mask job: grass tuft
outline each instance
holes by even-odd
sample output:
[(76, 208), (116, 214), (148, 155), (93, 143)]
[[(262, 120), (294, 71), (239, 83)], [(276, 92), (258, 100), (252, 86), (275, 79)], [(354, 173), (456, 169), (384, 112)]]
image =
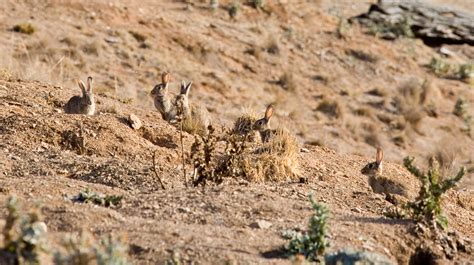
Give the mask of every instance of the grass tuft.
[(94, 192), (90, 190), (87, 188), (86, 190), (82, 191), (71, 199), (75, 202), (86, 203), (92, 203), (96, 205), (107, 207), (116, 207), (120, 205), (121, 201), (123, 198), (123, 196), (111, 195), (106, 195), (99, 193)]
[(329, 216), (329, 211), (327, 207), (314, 201), (310, 193), (309, 197), (312, 207), (313, 213), (309, 221), (308, 229), (304, 234), (294, 231), (285, 231), (283, 235), (285, 238), (290, 240), (289, 244), (286, 249), (289, 255), (304, 255), (305, 258), (310, 261), (322, 261), (326, 249), (329, 245), (327, 241), (327, 220)]
[(21, 23), (23, 24), (18, 24), (14, 26), (13, 26), (12, 30), (15, 32), (21, 33), (24, 34), (31, 35), (36, 32), (36, 29), (32, 24), (28, 23)]

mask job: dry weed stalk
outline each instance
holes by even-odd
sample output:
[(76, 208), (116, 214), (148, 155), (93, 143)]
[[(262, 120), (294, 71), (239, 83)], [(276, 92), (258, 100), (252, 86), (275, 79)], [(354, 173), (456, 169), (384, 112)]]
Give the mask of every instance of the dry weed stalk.
[(177, 115), (177, 119), (180, 125), (180, 130), (179, 128), (180, 134), (181, 156), (183, 172), (184, 181), (186, 188), (188, 185), (188, 180), (186, 170), (186, 162), (184, 150), (184, 137), (183, 132), (184, 114), (184, 110), (183, 101), (178, 101), (176, 102), (178, 111)]
[(155, 174), (155, 175), (159, 182), (162, 189), (164, 190), (166, 189), (164, 183), (163, 184), (162, 180), (159, 175), (156, 168), (156, 149), (153, 153), (152, 157), (153, 161), (153, 170)]

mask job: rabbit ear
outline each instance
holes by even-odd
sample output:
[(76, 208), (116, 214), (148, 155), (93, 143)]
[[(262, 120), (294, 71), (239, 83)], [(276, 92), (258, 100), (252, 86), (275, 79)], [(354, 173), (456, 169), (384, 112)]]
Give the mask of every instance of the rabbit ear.
[(191, 81), (186, 85), (186, 89), (185, 94), (188, 95), (189, 95), (190, 90), (192, 83), (192, 81)]
[(85, 94), (86, 96), (86, 89), (84, 84), (82, 80), (77, 80), (78, 85), (80, 88), (84, 96)]
[(93, 80), (91, 76), (89, 76), (87, 80), (87, 92), (91, 92), (92, 90), (92, 84)]
[(271, 105), (269, 105), (266, 110), (265, 115), (265, 119), (268, 120), (272, 117), (273, 113), (273, 106)]
[(383, 158), (383, 152), (382, 148), (378, 147), (377, 149), (376, 156), (376, 162), (379, 166), (382, 162)]
[(162, 72), (162, 83), (165, 84), (169, 83), (170, 79), (170, 74), (168, 72), (164, 72), (163, 74)]

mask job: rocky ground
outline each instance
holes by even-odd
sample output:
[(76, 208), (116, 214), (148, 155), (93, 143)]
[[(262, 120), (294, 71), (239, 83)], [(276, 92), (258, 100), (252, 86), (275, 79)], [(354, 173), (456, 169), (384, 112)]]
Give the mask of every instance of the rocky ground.
[[(407, 264), (417, 248), (431, 242), (412, 233), (415, 226), (410, 220), (394, 220), (384, 217), (383, 211), (392, 205), (383, 195), (374, 192), (360, 169), (374, 158), (375, 146), (383, 146), (385, 153), (384, 175), (402, 185), (406, 199), (414, 199), (420, 182), (403, 168), (400, 161), (407, 155), (415, 156), (420, 167), (425, 168), (427, 158), (434, 154), (444, 159), (444, 172), (451, 174), (464, 165), (469, 170), (460, 186), (446, 195), (443, 207), (453, 229), (463, 236), (474, 238), (473, 147), (472, 132), (466, 132), (464, 120), (453, 114), (455, 103), (461, 96), (468, 104), (467, 114), (473, 115), (474, 89), (469, 81), (438, 77), (426, 66), (434, 56), (454, 65), (473, 61), (474, 49), (468, 46), (445, 46), (455, 54), (444, 59), (437, 48), (429, 47), (415, 39), (382, 40), (365, 33), (366, 29), (354, 25), (340, 26), (339, 16), (346, 18), (368, 10), (368, 4), (331, 3), (324, 1), (274, 1), (264, 11), (243, 5), (235, 20), (228, 17), (225, 0), (217, 11), (210, 11), (207, 1), (145, 1), (139, 5), (134, 1), (87, 1), (47, 1), (43, 3), (7, 1), (0, 9), (0, 100), (0, 202), (2, 206), (13, 193), (28, 207), (41, 202), (51, 249), (55, 249), (66, 234), (84, 229), (98, 236), (110, 233), (127, 236), (132, 262), (139, 264), (161, 264), (177, 252), (185, 262), (205, 264), (235, 262), (239, 264), (291, 263), (280, 251), (287, 242), (280, 235), (287, 229), (305, 229), (312, 210), (306, 194), (311, 193), (330, 208), (329, 229), (330, 252), (349, 247), (381, 253), (398, 263)], [(268, 103), (276, 105), (272, 127), (285, 127), (297, 137), (303, 149), (298, 155), (301, 173), (309, 182), (254, 182), (226, 179), (223, 184), (194, 188), (183, 187), (179, 130), (163, 121), (154, 108), (148, 94), (163, 70), (172, 73), (172, 91), (176, 93), (181, 79), (194, 81), (191, 100), (204, 106), (210, 111), (214, 124), (229, 127), (236, 118), (248, 109), (261, 114)], [(94, 77), (98, 114), (90, 117), (63, 114), (62, 107), (71, 96), (80, 93), (74, 82), (75, 78), (85, 79), (88, 74)], [(70, 198), (88, 188), (98, 192), (125, 196), (120, 206), (110, 208), (72, 202)], [(10, 31), (13, 25), (30, 22), (37, 30), (30, 35)], [(133, 130), (128, 123), (129, 114), (134, 114), (144, 123), (141, 129)], [(472, 261), (470, 254), (459, 251), (453, 259), (461, 263)], [(195, 137), (184, 133), (184, 148), (189, 151)], [(400, 100), (420, 107), (409, 111), (401, 107)], [(157, 176), (153, 169), (152, 153), (156, 153)], [(157, 175), (165, 182), (166, 190), (161, 189)], [(418, 99), (420, 91), (426, 91), (425, 101)], [(404, 91), (418, 91), (416, 96), (404, 95)], [(6, 208), (0, 208), (1, 219), (6, 216)]]

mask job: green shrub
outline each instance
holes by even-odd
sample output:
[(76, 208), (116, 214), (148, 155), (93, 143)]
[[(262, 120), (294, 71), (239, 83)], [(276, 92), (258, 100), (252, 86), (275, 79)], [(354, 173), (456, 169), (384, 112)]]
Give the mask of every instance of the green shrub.
[(235, 18), (240, 10), (240, 4), (238, 2), (234, 2), (229, 6), (228, 11), (228, 13), (231, 18)]
[(58, 251), (54, 254), (54, 264), (59, 265), (87, 265), (91, 264), (104, 265), (124, 265), (131, 264), (128, 260), (128, 246), (124, 243), (122, 239), (109, 235), (106, 236), (97, 241), (88, 233), (83, 231), (77, 236), (68, 235), (63, 241), (62, 246), (64, 250)]
[(434, 221), (444, 229), (446, 229), (448, 225), (448, 218), (442, 214), (441, 203), (443, 194), (445, 194), (448, 190), (452, 188), (459, 182), (466, 172), (464, 167), (460, 169), (456, 176), (449, 178), (441, 178), (439, 168), (439, 164), (436, 159), (433, 158), (429, 169), (426, 173), (423, 173), (413, 165), (414, 158), (410, 157), (406, 157), (404, 160), (404, 165), (408, 171), (418, 178), (422, 183), (422, 185), (418, 196), (415, 201), (408, 203), (405, 207), (411, 217), (416, 221), (425, 221), (430, 222)]
[(111, 195), (106, 195), (99, 193), (98, 193), (91, 191), (87, 188), (85, 191), (81, 191), (78, 195), (75, 196), (71, 199), (75, 202), (88, 203), (92, 203), (100, 206), (109, 207), (114, 207), (118, 206), (123, 198), (123, 196)]
[(13, 31), (20, 33), (26, 34), (28, 35), (32, 35), (36, 30), (34, 26), (32, 24), (28, 23), (21, 23), (23, 24), (18, 24), (13, 27)]
[(41, 252), (46, 252), (46, 239), (47, 227), (45, 223), (41, 221), (40, 207), (36, 206), (34, 207), (27, 213), (22, 212), (21, 207), (16, 197), (9, 197), (6, 207), (8, 212), (3, 232), (4, 247), (0, 251), (0, 255), (8, 256), (13, 262), (15, 264), (39, 264), (39, 257)]
[(330, 244), (326, 241), (327, 235), (327, 220), (329, 216), (329, 210), (323, 205), (315, 202), (310, 193), (309, 198), (314, 212), (309, 221), (308, 229), (305, 234), (293, 231), (288, 231), (284, 233), (284, 237), (290, 240), (287, 250), (289, 254), (294, 255), (300, 254), (305, 256), (305, 258), (311, 261), (315, 261), (323, 258), (326, 248)]
[(259, 8), (263, 8), (264, 4), (264, 0), (249, 0), (250, 5), (255, 8), (257, 9)]

